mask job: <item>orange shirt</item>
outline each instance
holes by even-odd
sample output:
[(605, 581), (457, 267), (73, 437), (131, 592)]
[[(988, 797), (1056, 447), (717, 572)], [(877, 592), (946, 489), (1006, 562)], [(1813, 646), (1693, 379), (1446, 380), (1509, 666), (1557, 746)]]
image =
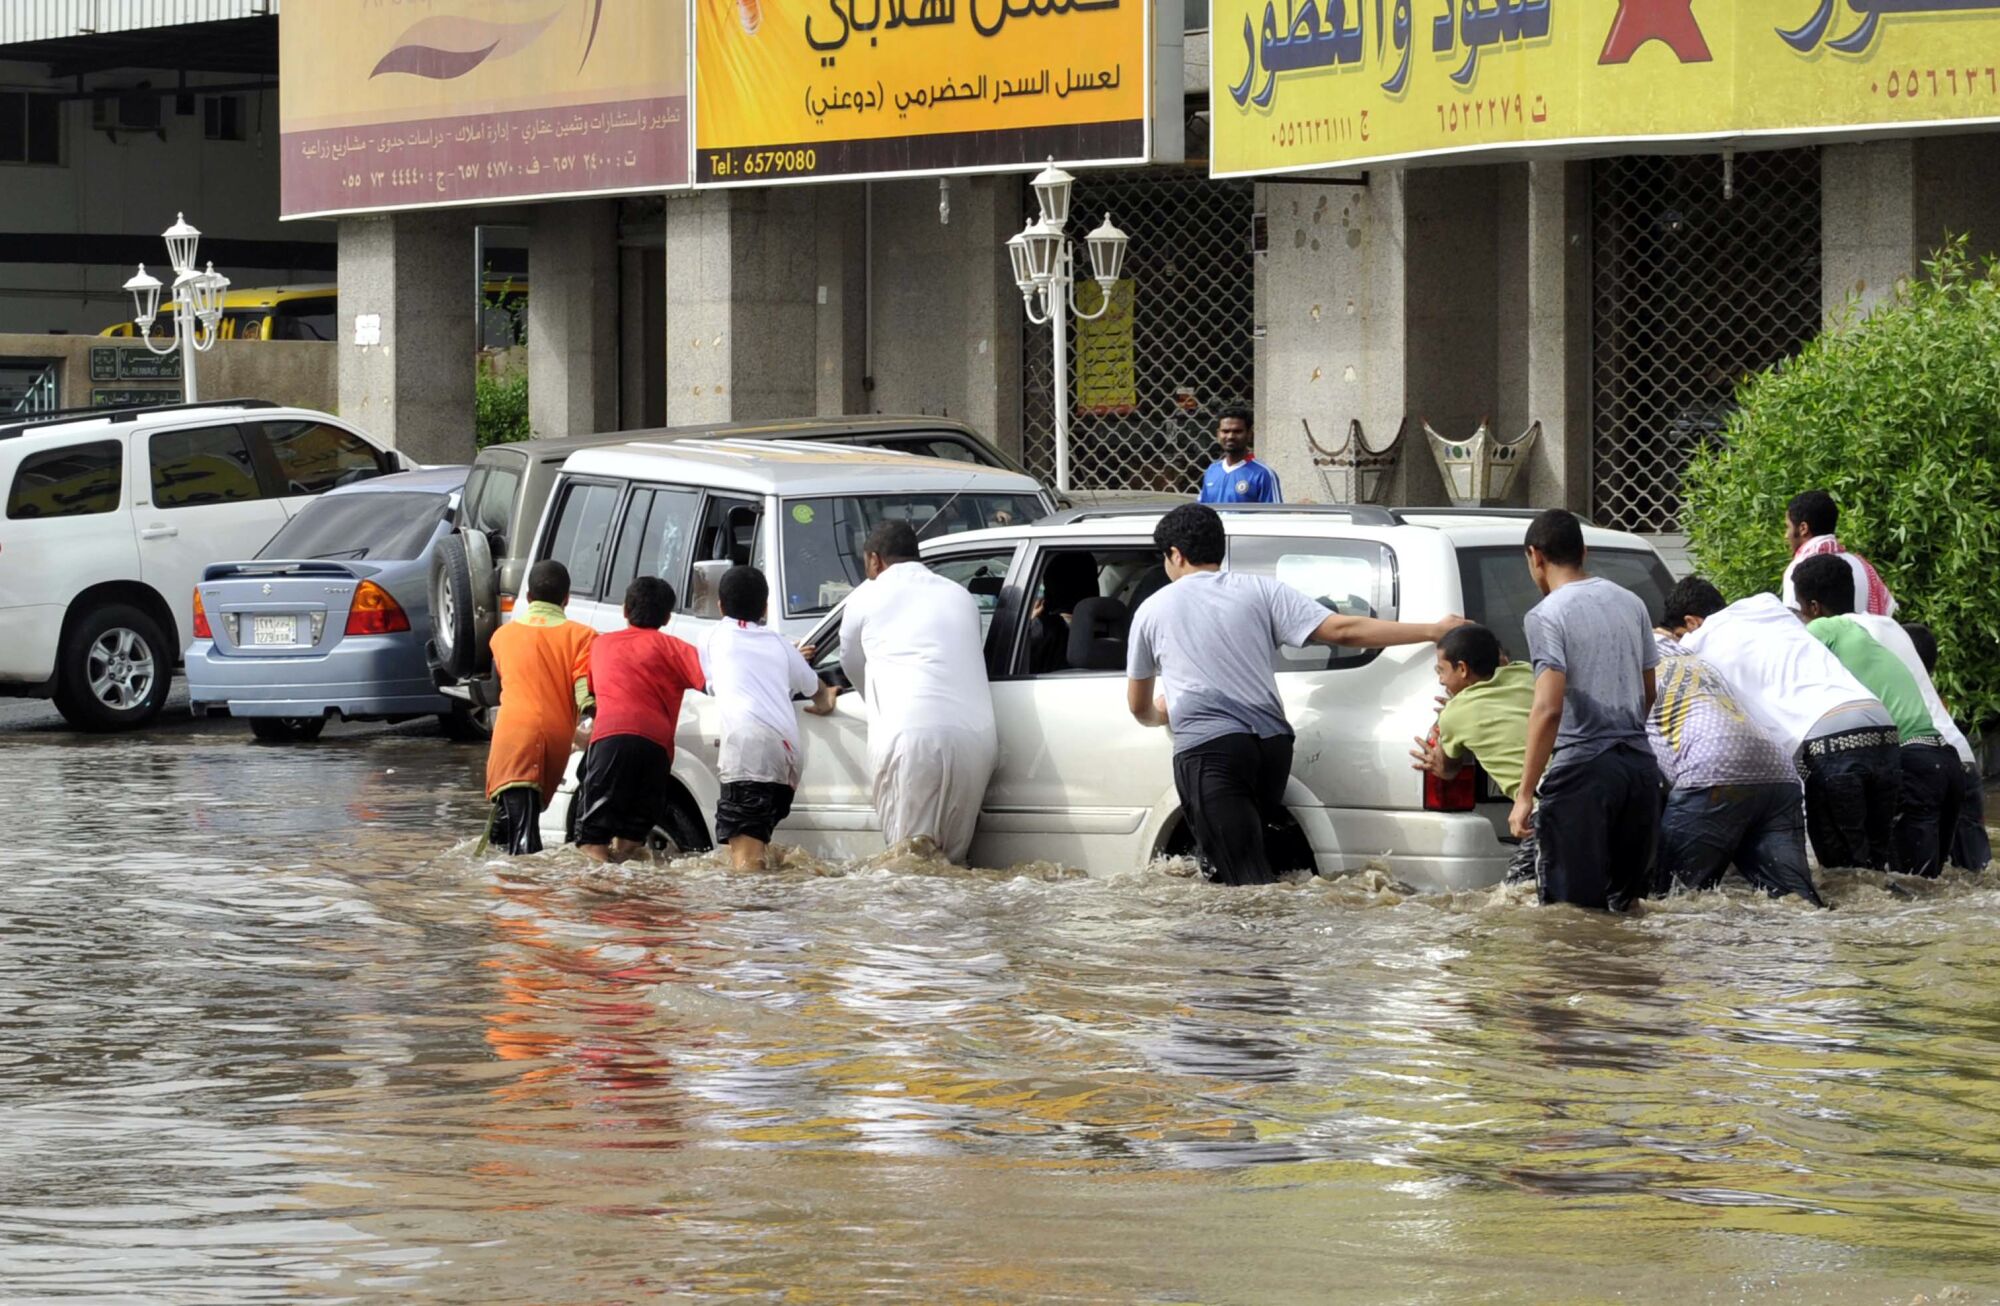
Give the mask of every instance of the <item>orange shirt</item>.
[(589, 651), (597, 632), (567, 618), (552, 604), (531, 603), (525, 615), (495, 631), (490, 646), (494, 669), (500, 681), (500, 703), (489, 750), (486, 783), (489, 798), (505, 787), (529, 783), (539, 790), (545, 808), (565, 775), (578, 715), (576, 683), (587, 676)]

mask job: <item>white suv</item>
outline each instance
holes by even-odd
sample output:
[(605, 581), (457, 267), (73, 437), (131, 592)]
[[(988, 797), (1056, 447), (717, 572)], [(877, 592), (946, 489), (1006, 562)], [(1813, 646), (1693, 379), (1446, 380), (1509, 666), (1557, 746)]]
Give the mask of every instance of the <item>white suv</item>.
[[(988, 619), (987, 660), (1001, 752), (971, 852), (975, 864), (994, 867), (1047, 859), (1101, 874), (1119, 873), (1191, 848), (1172, 781), (1170, 735), (1132, 722), (1124, 690), (1126, 639), (1133, 611), (1168, 581), (1151, 537), (1162, 508), (1072, 511), (1031, 525), (946, 537), (925, 544), (926, 564), (980, 594)], [(1501, 879), (1511, 850), (1500, 842), (1509, 805), (1472, 767), (1448, 785), (1414, 771), (1407, 753), (1435, 721), (1433, 649), (1426, 645), (1380, 651), (1314, 648), (1277, 654), (1280, 689), (1298, 738), (1287, 802), (1294, 826), (1272, 846), (1288, 864), (1332, 875), (1382, 862), (1399, 881), (1432, 891), (1485, 886)], [(1227, 567), (1276, 576), (1342, 613), (1421, 622), (1460, 612), (1494, 628), (1513, 658), (1526, 657), (1522, 617), (1538, 598), (1521, 552), (1528, 512), (1247, 506), (1221, 509), (1230, 540)], [(832, 717), (801, 716), (803, 762), (797, 802), (779, 837), (829, 859), (872, 855), (884, 846), (871, 798), (866, 708), (857, 695), (844, 694)], [(716, 798), (719, 719), (712, 699), (690, 694), (680, 722), (675, 767), (676, 833), (708, 838)], [(1592, 528), (1585, 531), (1592, 571), (1638, 592), (1657, 614), (1672, 579), (1652, 547), (1636, 536)], [(823, 678), (839, 683), (838, 611), (809, 633)], [(1041, 601), (1074, 611), (1065, 638), (1037, 639), (1034, 609)], [(546, 823), (560, 832), (566, 814), (559, 802)]]
[(0, 487), (7, 499), (0, 549), (0, 696), (52, 696), (67, 720), (86, 729), (109, 730), (142, 726), (163, 707), (175, 665), (193, 637), (192, 594), (205, 566), (255, 555), (295, 510), (328, 488), (415, 466), (390, 449), (322, 412), (228, 399), (214, 403), (58, 414), (0, 425)]

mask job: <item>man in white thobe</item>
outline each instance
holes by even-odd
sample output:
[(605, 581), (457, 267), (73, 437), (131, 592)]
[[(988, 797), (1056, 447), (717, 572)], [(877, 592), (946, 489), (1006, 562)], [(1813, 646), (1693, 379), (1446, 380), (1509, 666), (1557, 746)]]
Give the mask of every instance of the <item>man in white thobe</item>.
[(874, 779), (874, 803), (888, 844), (927, 835), (953, 863), (965, 862), (998, 753), (978, 603), (963, 587), (930, 571), (918, 558), (918, 539), (909, 522), (891, 521), (876, 527), (862, 548), (868, 580), (848, 597), (841, 626), (841, 666), (852, 687), (864, 696), (870, 712), (869, 753)]

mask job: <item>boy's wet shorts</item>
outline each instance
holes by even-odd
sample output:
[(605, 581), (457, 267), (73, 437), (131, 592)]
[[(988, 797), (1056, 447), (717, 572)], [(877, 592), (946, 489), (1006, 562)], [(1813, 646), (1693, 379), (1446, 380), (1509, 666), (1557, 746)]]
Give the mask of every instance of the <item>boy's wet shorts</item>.
[(733, 781), (722, 784), (716, 815), (716, 840), (721, 845), (740, 835), (765, 843), (771, 842), (775, 829), (790, 813), (794, 795), (794, 787), (779, 783), (756, 781)]

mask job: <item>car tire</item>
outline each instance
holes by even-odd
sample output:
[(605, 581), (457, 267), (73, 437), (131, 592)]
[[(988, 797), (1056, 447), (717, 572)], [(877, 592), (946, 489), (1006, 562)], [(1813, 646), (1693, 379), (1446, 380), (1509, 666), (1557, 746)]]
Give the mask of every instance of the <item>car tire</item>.
[(141, 608), (113, 602), (90, 611), (74, 623), (59, 645), (54, 703), (67, 721), (84, 731), (107, 732), (134, 729), (149, 723), (163, 709), (171, 686), (173, 655), (160, 624)]
[(456, 680), (465, 680), (483, 672), (490, 662), (489, 642), (498, 622), (496, 582), (489, 544), (482, 533), (462, 530), (440, 541), (431, 559), (430, 576), (432, 639), (439, 668)]
[(318, 739), (326, 726), (326, 717), (254, 717), (249, 719), (253, 736), (259, 741), (269, 743), (308, 743)]
[(490, 741), (494, 709), (484, 708), (468, 703), (456, 703), (451, 711), (439, 715), (440, 726), (446, 738), (459, 743), (485, 743)]

